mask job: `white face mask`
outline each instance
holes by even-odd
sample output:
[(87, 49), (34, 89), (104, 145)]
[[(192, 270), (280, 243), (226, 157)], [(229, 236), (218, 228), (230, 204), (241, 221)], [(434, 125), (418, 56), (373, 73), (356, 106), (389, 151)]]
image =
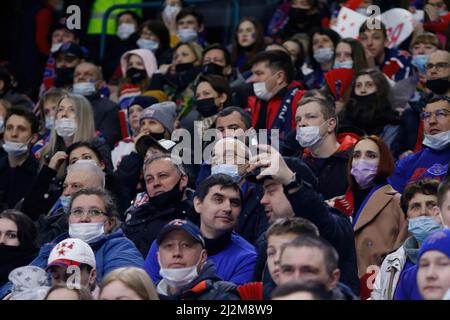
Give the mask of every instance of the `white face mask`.
[(238, 166), (233, 164), (217, 164), (217, 165), (211, 167), (211, 173), (212, 175), (217, 174), (225, 174), (231, 177), (236, 182), (240, 180), (239, 169), (238, 171)]
[(88, 243), (93, 241), (105, 234), (104, 226), (105, 222), (96, 222), (92, 223), (73, 223), (69, 224), (69, 236), (73, 238), (77, 238), (82, 240)]
[(76, 94), (81, 94), (79, 95), (87, 96), (91, 95), (96, 92), (95, 83), (93, 82), (79, 82), (81, 83), (77, 83), (73, 84), (72, 92)]
[(423, 144), (429, 147), (434, 150), (442, 150), (446, 148), (450, 143), (450, 129), (449, 131), (443, 132), (433, 135), (426, 134), (424, 135), (425, 137), (423, 141)]
[(54, 53), (58, 51), (61, 47), (63, 43), (61, 41), (60, 43), (56, 43), (52, 44), (51, 49), (51, 53)]
[(325, 121), (322, 125), (318, 126), (310, 126), (297, 128), (297, 130), (296, 139), (303, 148), (307, 148), (311, 147), (315, 145), (321, 140), (320, 129), (323, 124), (327, 123), (327, 121)]
[(325, 64), (331, 62), (333, 58), (334, 54), (334, 50), (331, 48), (320, 48), (322, 49), (317, 49), (314, 53), (314, 59), (320, 64)]
[(47, 130), (51, 130), (53, 127), (55, 122), (55, 118), (53, 117), (45, 117), (45, 126)]
[(128, 23), (123, 23), (118, 26), (117, 35), (121, 40), (124, 40), (128, 39), (131, 34), (133, 34), (136, 30), (136, 28), (134, 24)]
[(267, 91), (266, 83), (264, 82), (257, 82), (253, 83), (253, 89), (255, 94), (257, 98), (263, 100), (263, 101), (267, 101), (271, 99), (273, 95), (271, 92)]
[(174, 14), (176, 15), (181, 9), (182, 8), (176, 5), (169, 5), (164, 8), (163, 13), (164, 17), (168, 20), (172, 19), (171, 18)]
[[(202, 256), (200, 254), (200, 258), (197, 264), (191, 267), (181, 268), (160, 268), (160, 275), (167, 283), (169, 287), (176, 288), (180, 288), (192, 282), (196, 278), (198, 277), (198, 272), (197, 268)], [(159, 260), (159, 264), (161, 267), (161, 263)]]
[(98, 166), (96, 161), (91, 159), (80, 159), (75, 162), (75, 163), (79, 164), (84, 163), (88, 163), (93, 165)]
[(73, 119), (63, 118), (64, 119), (60, 119), (56, 120), (55, 125), (55, 129), (58, 135), (64, 138), (70, 137), (74, 135), (76, 131), (77, 127), (77, 123)]
[(198, 36), (197, 32), (193, 29), (181, 29), (177, 31), (177, 36), (180, 40), (183, 43), (196, 41), (198, 37)]
[(6, 151), (9, 156), (11, 156), (15, 157), (20, 156), (24, 154), (28, 151), (28, 143), (24, 143), (10, 142), (5, 140), (5, 142), (2, 147)]
[(138, 47), (142, 49), (146, 49), (152, 51), (152, 52), (156, 52), (157, 51), (159, 47), (159, 43), (156, 41), (150, 39), (146, 39), (140, 38), (139, 39), (137, 42)]

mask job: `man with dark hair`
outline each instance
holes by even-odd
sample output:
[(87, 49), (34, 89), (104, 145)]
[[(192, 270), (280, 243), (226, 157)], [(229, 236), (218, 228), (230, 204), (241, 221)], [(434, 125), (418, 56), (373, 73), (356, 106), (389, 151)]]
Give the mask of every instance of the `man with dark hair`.
[(299, 83), (293, 80), (293, 65), (290, 56), (282, 51), (277, 50), (271, 51), (261, 52), (255, 55), (250, 62), (252, 66), (252, 76), (248, 79), (253, 84), (254, 96), (248, 97), (247, 107), (252, 115), (252, 124), (255, 129), (278, 129), (282, 138), (290, 131), (295, 128), (295, 115), (298, 102), (304, 93)]
[(424, 239), (431, 233), (441, 228), (439, 221), (439, 213), (436, 207), (437, 203), (437, 191), (439, 182), (435, 180), (422, 180), (406, 187), (401, 199), (402, 207), (408, 219), (408, 230), (411, 235), (400, 248), (386, 256), (375, 279), (371, 295), (371, 299), (376, 300), (393, 300), (399, 280), (408, 269), (417, 264), (417, 254)]
[[(298, 159), (288, 158), (284, 159), (272, 146), (260, 145), (258, 155), (252, 157), (247, 172), (253, 172), (256, 176), (256, 180), (263, 185), (264, 193), (261, 203), (264, 207), (270, 223), (281, 217), (303, 217), (316, 225), (322, 237), (330, 242), (340, 254), (339, 267), (342, 272), (342, 282), (350, 287), (355, 293), (359, 293), (360, 284), (357, 275), (356, 254), (353, 228), (348, 218), (338, 210), (330, 207), (325, 204), (323, 197), (314, 190), (316, 183), (315, 178), (308, 166)], [(258, 247), (264, 247), (263, 243)]]
[[(204, 180), (198, 188), (194, 201), (195, 210), (200, 216), (200, 228), (201, 234), (205, 240), (205, 246), (208, 258), (208, 261), (213, 261), (217, 269), (217, 275), (223, 279), (240, 285), (252, 281), (253, 271), (256, 259), (256, 253), (254, 247), (233, 231), (242, 207), (242, 195), (238, 184), (230, 177), (224, 174), (218, 174), (211, 176)], [(155, 241), (151, 247), (146, 260), (144, 268), (149, 274), (154, 282), (156, 283), (161, 279), (159, 266), (156, 254), (158, 247)]]
[(439, 186), (437, 195), (438, 201), (438, 207), (440, 215), (441, 220), (444, 226), (448, 228), (450, 228), (450, 178), (448, 174), (447, 177)]
[(330, 294), (327, 289), (325, 284), (319, 281), (308, 280), (310, 281), (302, 282), (298, 281), (294, 282), (290, 282), (275, 288), (272, 294), (272, 300), (326, 300), (330, 299)]
[(423, 146), (421, 150), (397, 161), (395, 170), (389, 179), (389, 182), (395, 190), (402, 193), (406, 185), (412, 182), (428, 178), (433, 179), (442, 180), (445, 176), (448, 170), (448, 166), (450, 159), (450, 98), (443, 96), (437, 96), (428, 101), (420, 116), (423, 122), (424, 132)]
[(181, 9), (181, 10), (176, 17), (176, 34), (179, 40), (184, 43), (187, 42), (197, 42), (204, 47), (205, 41), (200, 35), (204, 30), (203, 19), (203, 15), (197, 11), (194, 7), (189, 7)]
[[(411, 57), (408, 52), (394, 48), (389, 48), (388, 45), (389, 41), (387, 33), (386, 26), (380, 21), (373, 18), (368, 18), (361, 26), (359, 30), (359, 40), (362, 44), (366, 52), (366, 56), (369, 67), (373, 68), (377, 67), (390, 79), (396, 82), (408, 78), (412, 75), (414, 68), (411, 62)], [(379, 28), (376, 27), (379, 22)]]
[(213, 74), (223, 76), (228, 78), (232, 75), (231, 56), (226, 47), (220, 44), (217, 43), (210, 45), (203, 50), (202, 64), (203, 66), (202, 73), (207, 74)]
[(9, 110), (5, 119), (4, 132), (4, 143), (0, 151), (0, 211), (9, 208), (13, 208), (20, 199), (29, 191), (33, 181), (37, 175), (39, 165), (37, 160), (31, 152), (31, 147), (38, 139), (38, 129), (39, 123), (37, 118), (31, 110), (18, 107)]
[(224, 109), (219, 112), (216, 119), (215, 124), (215, 128), (220, 132), (221, 138), (230, 137), (236, 137), (244, 135), (245, 132), (252, 127), (251, 116), (248, 112), (241, 108), (232, 106)]
[(287, 243), (282, 246), (280, 256), (280, 265), (279, 282), (281, 286), (294, 281), (306, 282), (304, 281), (318, 281), (324, 284), (330, 295), (330, 300), (355, 300), (356, 298), (349, 288), (339, 283), (341, 272), (338, 266), (339, 256), (335, 249), (325, 240), (317, 236), (305, 235), (297, 238), (292, 241)]

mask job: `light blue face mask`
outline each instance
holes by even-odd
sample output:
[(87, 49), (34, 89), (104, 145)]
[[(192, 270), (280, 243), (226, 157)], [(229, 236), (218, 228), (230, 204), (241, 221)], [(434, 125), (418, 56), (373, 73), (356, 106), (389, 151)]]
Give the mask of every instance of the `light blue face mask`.
[(65, 213), (68, 213), (69, 211), (69, 207), (71, 199), (71, 196), (67, 196), (61, 195), (60, 198), (60, 202), (63, 208)]
[(339, 68), (346, 69), (352, 69), (353, 65), (353, 61), (351, 60), (347, 60), (349, 61), (338, 62), (337, 60), (334, 64), (333, 68), (336, 69), (341, 69)]
[(423, 241), (429, 234), (442, 228), (436, 221), (433, 217), (427, 216), (420, 216), (415, 218), (410, 218), (408, 221), (408, 230), (411, 235), (420, 243), (424, 242)]
[(45, 126), (47, 130), (51, 130), (53, 128), (55, 121), (55, 119), (56, 118), (48, 116), (50, 117), (45, 117)]
[(159, 47), (159, 43), (156, 41), (150, 39), (146, 39), (140, 38), (139, 39), (137, 42), (138, 47), (142, 49), (147, 49), (153, 52), (155, 52), (157, 51)]
[(213, 166), (211, 169), (211, 173), (212, 175), (217, 174), (225, 174), (231, 177), (234, 181), (238, 182), (240, 180), (240, 176), (238, 170), (238, 166), (233, 164), (220, 164)]
[(414, 55), (412, 58), (412, 64), (417, 67), (418, 71), (422, 74), (426, 74), (426, 71), (425, 66), (430, 56), (431, 55)]

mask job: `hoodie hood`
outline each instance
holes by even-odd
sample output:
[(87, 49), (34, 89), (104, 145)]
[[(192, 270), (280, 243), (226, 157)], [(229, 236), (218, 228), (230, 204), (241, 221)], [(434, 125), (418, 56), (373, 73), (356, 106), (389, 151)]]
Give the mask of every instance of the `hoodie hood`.
[(158, 68), (156, 59), (154, 55), (150, 50), (144, 49), (137, 49), (129, 51), (128, 51), (123, 54), (120, 60), (122, 75), (126, 74), (127, 61), (129, 56), (134, 54), (138, 56), (143, 60), (148, 77), (151, 78), (153, 74), (157, 71)]

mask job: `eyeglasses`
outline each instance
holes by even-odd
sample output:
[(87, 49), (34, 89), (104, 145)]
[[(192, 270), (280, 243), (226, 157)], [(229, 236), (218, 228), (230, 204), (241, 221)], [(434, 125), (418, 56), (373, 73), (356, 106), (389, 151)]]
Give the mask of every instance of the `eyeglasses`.
[(433, 112), (422, 112), (420, 115), (421, 120), (427, 122), (429, 122), (433, 113), (436, 118), (436, 119), (441, 121), (445, 119), (446, 117), (450, 115), (450, 111), (446, 109), (439, 109)]
[(431, 63), (428, 63), (424, 66), (426, 70), (430, 70), (436, 67), (437, 71), (442, 71), (444, 69), (448, 68), (450, 65), (449, 63), (443, 62), (439, 62), (435, 64)]
[(86, 214), (89, 217), (97, 217), (103, 214), (106, 214), (106, 212), (99, 210), (101, 209), (96, 209), (94, 208), (87, 211), (82, 210), (84, 209), (79, 208), (75, 208), (70, 211), (71, 212), (69, 213), (75, 217), (81, 217)]

